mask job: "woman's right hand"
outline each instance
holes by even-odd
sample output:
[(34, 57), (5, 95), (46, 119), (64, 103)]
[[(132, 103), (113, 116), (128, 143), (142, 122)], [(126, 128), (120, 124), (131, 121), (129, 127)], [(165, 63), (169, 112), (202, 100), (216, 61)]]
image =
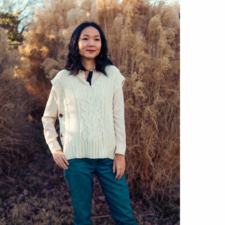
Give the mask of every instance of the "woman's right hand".
[(64, 169), (68, 169), (67, 165), (69, 165), (69, 163), (66, 158), (65, 155), (62, 150), (57, 150), (57, 151), (53, 153), (53, 156), (54, 160), (58, 166)]

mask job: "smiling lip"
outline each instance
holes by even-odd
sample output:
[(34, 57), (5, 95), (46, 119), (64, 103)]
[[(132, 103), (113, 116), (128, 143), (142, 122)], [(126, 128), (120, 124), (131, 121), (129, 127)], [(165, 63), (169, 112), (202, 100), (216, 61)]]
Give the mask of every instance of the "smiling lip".
[(92, 52), (96, 51), (94, 50), (88, 50), (86, 51)]

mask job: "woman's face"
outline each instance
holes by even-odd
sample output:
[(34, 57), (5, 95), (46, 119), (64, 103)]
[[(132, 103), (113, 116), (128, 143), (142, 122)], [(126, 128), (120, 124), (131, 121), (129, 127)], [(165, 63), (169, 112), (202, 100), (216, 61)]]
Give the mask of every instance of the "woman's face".
[[(78, 40), (79, 53), (81, 56), (87, 59), (93, 59), (97, 56), (99, 55), (101, 48), (101, 39), (99, 31), (95, 28), (91, 26), (89, 26), (82, 30), (82, 31), (80, 35), (79, 42)], [(95, 50), (93, 51), (87, 51), (89, 50)]]

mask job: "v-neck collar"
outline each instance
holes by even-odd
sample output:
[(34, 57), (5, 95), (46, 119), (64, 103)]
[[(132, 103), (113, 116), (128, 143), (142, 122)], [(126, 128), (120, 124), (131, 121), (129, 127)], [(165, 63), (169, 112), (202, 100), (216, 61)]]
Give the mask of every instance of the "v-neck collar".
[[(96, 63), (93, 68), (92, 66), (92, 68), (88, 71), (92, 71), (95, 72), (93, 71), (97, 72), (96, 69)], [(78, 73), (79, 74), (80, 73), (84, 73), (85, 71), (80, 69)]]
[[(98, 81), (99, 83), (99, 79), (101, 79), (102, 75), (101, 73), (100, 75), (94, 83), (90, 85), (91, 84), (80, 76), (83, 76), (84, 72), (83, 70), (83, 74), (81, 73), (77, 74), (79, 75), (74, 76), (81, 82), (85, 85), (91, 87), (95, 86)], [(93, 71), (92, 80), (97, 74), (95, 73), (99, 73), (101, 72), (97, 72)]]

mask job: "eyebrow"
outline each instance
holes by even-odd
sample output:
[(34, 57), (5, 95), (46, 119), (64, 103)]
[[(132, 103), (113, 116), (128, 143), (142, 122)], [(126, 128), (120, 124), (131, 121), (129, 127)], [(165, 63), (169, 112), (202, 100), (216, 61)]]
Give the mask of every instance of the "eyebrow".
[[(90, 36), (88, 34), (84, 34), (81, 36)], [(96, 35), (94, 36), (99, 36), (100, 38), (100, 35)]]

